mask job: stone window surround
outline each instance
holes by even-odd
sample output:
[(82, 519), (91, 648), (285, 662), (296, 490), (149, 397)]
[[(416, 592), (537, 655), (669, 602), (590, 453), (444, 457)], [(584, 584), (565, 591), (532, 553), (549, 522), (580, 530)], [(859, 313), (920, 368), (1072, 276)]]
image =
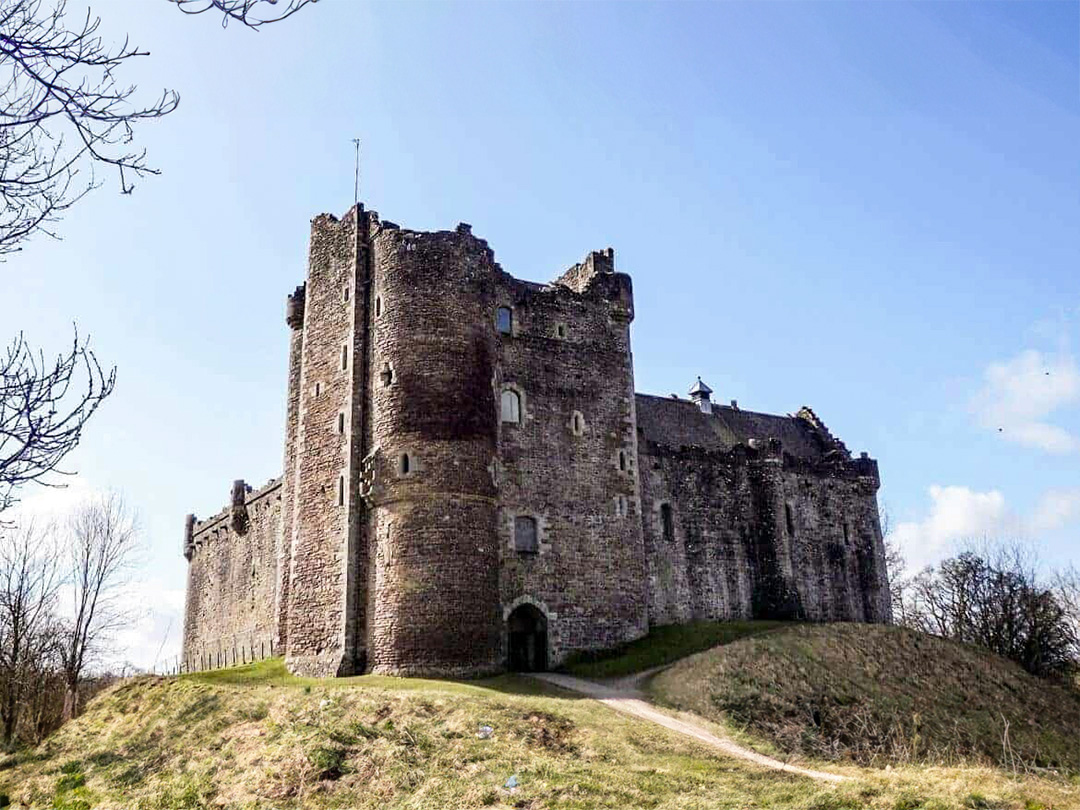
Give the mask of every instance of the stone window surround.
[[(530, 558), (537, 558), (551, 551), (552, 546), (550, 542), (550, 528), (549, 521), (545, 515), (523, 509), (515, 509), (506, 507), (502, 518), (503, 530), (507, 539), (507, 547), (511, 553), (517, 557)], [(529, 517), (536, 521), (537, 547), (536, 552), (522, 552), (517, 550), (515, 539), (515, 521), (516, 517)]]
[[(505, 382), (500, 389), (499, 402), (499, 421), (500, 425), (506, 425), (519, 426), (523, 425), (527, 417), (526, 402), (526, 396), (524, 391), (520, 386), (513, 382)], [(517, 422), (502, 421), (502, 395), (509, 390), (518, 396), (518, 414), (519, 418)]]
[(578, 410), (574, 410), (571, 414), (568, 426), (572, 434), (579, 437), (584, 435), (588, 428), (587, 423), (582, 412)]
[[(665, 500), (656, 503), (654, 507), (654, 518), (657, 537), (667, 542), (674, 542), (677, 533), (675, 523), (674, 510), (670, 501)], [(667, 509), (667, 513), (669, 517), (669, 525), (665, 525), (665, 506)], [(668, 530), (670, 527), (670, 537)]]
[[(495, 326), (497, 334), (509, 337), (514, 337), (518, 335), (517, 322), (517, 317), (515, 317), (515, 309), (511, 306), (507, 304), (499, 304), (496, 309), (495, 316)], [(503, 313), (506, 313), (507, 321), (505, 330), (502, 323)]]
[[(535, 517), (528, 515), (517, 514), (514, 518), (514, 548), (517, 553), (522, 554), (534, 554), (538, 552), (539, 548), (539, 540), (538, 523)], [(521, 539), (518, 534), (527, 534), (531, 532), (531, 547), (522, 547)]]
[[(421, 465), (419, 455), (411, 448), (401, 448), (397, 454), (394, 464), (395, 472), (398, 478), (410, 478), (416, 475), (421, 469)], [(406, 459), (408, 464), (408, 470), (405, 469)]]

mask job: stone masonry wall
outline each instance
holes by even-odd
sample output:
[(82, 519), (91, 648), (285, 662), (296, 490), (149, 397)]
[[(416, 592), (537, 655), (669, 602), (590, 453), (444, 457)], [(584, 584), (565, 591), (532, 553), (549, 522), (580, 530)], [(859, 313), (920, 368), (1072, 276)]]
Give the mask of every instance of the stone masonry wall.
[(455, 232), (416, 233), (384, 223), (372, 237), (373, 294), (371, 399), (372, 451), (367, 460), (365, 497), (373, 508), (367, 529), (374, 546), (368, 627), (369, 663), (374, 672), (390, 674), (476, 675), (499, 669), (498, 552), (495, 543), (495, 495), (492, 477), (496, 445), (496, 401), (493, 388), (495, 267), (490, 249), (463, 225)]
[[(490, 248), (467, 227), (431, 233), (403, 230), (356, 205), (341, 220), (325, 214), (312, 221), (307, 282), (288, 299), (290, 346), (283, 478), (254, 493), (237, 481), (229, 509), (201, 523), (190, 517), (183, 548), (189, 563), (184, 635), (184, 666), (200, 670), (282, 653), (293, 673), (324, 676), (366, 671), (400, 675), (473, 676), (506, 666), (510, 615), (522, 604), (530, 622), (546, 620), (547, 664), (556, 666), (572, 651), (611, 647), (644, 635), (650, 626), (701, 619), (794, 618), (821, 621), (889, 621), (891, 610), (877, 506), (878, 470), (872, 458), (853, 458), (810, 409), (780, 417), (723, 406), (635, 394), (630, 328), (634, 313), (630, 277), (615, 272), (613, 250), (593, 252), (549, 285), (520, 281), (501, 271)], [(536, 520), (538, 546), (527, 550), (515, 546), (515, 518)], [(521, 407), (518, 421), (502, 420), (503, 392), (513, 392)], [(496, 327), (499, 307), (511, 310), (510, 334)]]
[(362, 207), (356, 206), (341, 220), (324, 215), (313, 220), (305, 292), (295, 455), (288, 488), (292, 499), (292, 536), (289, 542), (287, 664), (294, 673), (316, 676), (328, 676), (352, 673), (360, 656), (355, 629), (363, 620), (358, 612), (359, 544), (356, 489), (358, 478), (356, 463), (358, 434), (354, 429), (358, 367), (355, 361), (357, 329), (357, 293), (366, 281), (362, 250), (364, 224)]
[[(499, 334), (498, 388), (516, 392), (522, 405), (520, 424), (500, 422), (498, 480), (499, 500), (498, 542), (501, 558), (500, 587), (504, 621), (518, 604), (529, 603), (547, 616), (548, 665), (558, 664), (569, 651), (611, 647), (643, 635), (647, 629), (644, 550), (639, 509), (632, 365), (628, 332), (633, 311), (629, 276), (614, 273), (611, 250), (594, 253), (550, 286), (521, 282), (502, 274), (496, 303), (512, 309), (512, 334)], [(533, 517), (539, 526), (539, 549), (535, 552), (514, 550), (514, 523), (517, 516)], [(489, 326), (494, 327), (495, 312), (490, 313)]]
[(194, 523), (190, 542), (184, 553), (189, 556), (182, 663), (190, 671), (220, 667), (270, 656), (276, 652), (275, 640), (276, 620), (272, 610), (277, 586), (275, 556), (281, 529), (281, 482), (278, 478), (256, 492), (245, 491), (243, 515), (238, 510), (228, 509), (204, 521)]
[[(775, 439), (767, 450), (742, 445), (725, 452), (692, 446), (673, 448), (646, 441), (641, 444), (642, 496), (649, 564), (651, 624), (679, 623), (697, 619), (784, 618), (824, 621), (888, 621), (891, 615), (876, 500), (876, 465), (860, 461), (809, 462), (784, 454)], [(662, 505), (670, 505), (672, 533), (666, 538), (662, 516)]]

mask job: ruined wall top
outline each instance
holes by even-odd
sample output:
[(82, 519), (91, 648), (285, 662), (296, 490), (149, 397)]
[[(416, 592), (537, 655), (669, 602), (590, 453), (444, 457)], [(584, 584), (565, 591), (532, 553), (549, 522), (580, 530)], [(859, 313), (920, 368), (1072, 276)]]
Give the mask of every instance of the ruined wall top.
[(737, 407), (712, 404), (711, 412), (703, 412), (699, 403), (674, 397), (667, 398), (636, 394), (636, 406), (639, 434), (643, 440), (660, 447), (678, 451), (688, 448), (698, 448), (703, 451), (728, 452), (739, 446), (746, 446), (760, 454), (783, 456), (811, 465), (828, 464), (846, 464), (857, 474), (876, 477), (876, 462), (866, 456), (853, 462), (845, 446), (831, 434), (809, 408), (803, 408), (795, 415), (773, 415), (744, 410)]

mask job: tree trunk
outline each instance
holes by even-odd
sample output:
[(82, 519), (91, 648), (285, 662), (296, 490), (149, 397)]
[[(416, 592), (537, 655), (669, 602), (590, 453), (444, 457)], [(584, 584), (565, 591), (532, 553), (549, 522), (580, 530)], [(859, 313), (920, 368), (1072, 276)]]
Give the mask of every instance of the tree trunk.
[(17, 706), (8, 700), (3, 712), (3, 745), (5, 749), (9, 749), (13, 747), (18, 715)]
[(79, 687), (77, 679), (75, 682), (69, 682), (66, 684), (63, 710), (63, 720), (66, 722), (73, 719), (77, 716), (79, 705)]

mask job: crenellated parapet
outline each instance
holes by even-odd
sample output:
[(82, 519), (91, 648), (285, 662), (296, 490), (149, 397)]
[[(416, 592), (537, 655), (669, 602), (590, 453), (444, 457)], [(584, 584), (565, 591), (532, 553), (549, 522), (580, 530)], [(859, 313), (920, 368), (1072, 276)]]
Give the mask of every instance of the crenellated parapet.
[(230, 489), (229, 505), (210, 517), (200, 520), (193, 514), (186, 516), (184, 534), (184, 555), (190, 562), (194, 554), (204, 545), (227, 537), (230, 532), (238, 536), (245, 534), (249, 528), (250, 515), (264, 511), (274, 497), (280, 498), (281, 477), (270, 480), (256, 491), (241, 479), (234, 481)]

